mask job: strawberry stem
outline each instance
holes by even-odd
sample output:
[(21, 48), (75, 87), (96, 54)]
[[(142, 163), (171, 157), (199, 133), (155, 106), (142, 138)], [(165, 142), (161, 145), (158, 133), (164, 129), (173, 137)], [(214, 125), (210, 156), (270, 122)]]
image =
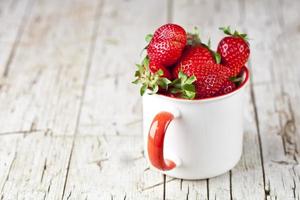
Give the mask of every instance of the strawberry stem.
[(232, 33), (230, 26), (226, 26), (228, 27), (220, 27), (219, 30), (221, 30), (225, 33), (224, 34), (232, 36), (239, 37), (245, 40), (246, 41), (248, 41), (249, 37), (248, 39), (247, 34), (243, 33), (241, 33), (236, 30)]
[(188, 32), (187, 35), (187, 45), (191, 45), (192, 46), (199, 44), (201, 44), (200, 33), (199, 34), (199, 29), (195, 26), (192, 31), (193, 32)]

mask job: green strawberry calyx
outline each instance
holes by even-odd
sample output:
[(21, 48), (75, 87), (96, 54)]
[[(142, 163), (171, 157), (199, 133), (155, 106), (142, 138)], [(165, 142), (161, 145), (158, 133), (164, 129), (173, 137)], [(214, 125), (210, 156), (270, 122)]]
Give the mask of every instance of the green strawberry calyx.
[(145, 41), (148, 43), (150, 43), (151, 39), (152, 41), (153, 35), (154, 34), (147, 34), (145, 37)]
[(242, 33), (241, 33), (235, 30), (236, 31), (232, 32), (230, 26), (226, 26), (228, 27), (220, 27), (219, 30), (221, 30), (227, 35), (233, 36), (235, 37), (239, 37), (245, 40), (246, 41), (250, 40), (249, 39), (247, 35), (248, 34)]
[(233, 82), (236, 86), (238, 86), (243, 82), (244, 78), (241, 76), (237, 76), (235, 77), (231, 77), (230, 76), (229, 81)]
[(151, 73), (149, 69), (149, 58), (146, 56), (143, 60), (141, 64), (136, 64), (137, 68), (136, 72), (135, 73), (135, 77), (136, 79), (131, 83), (136, 84), (141, 84), (140, 93), (141, 97), (142, 96), (147, 92), (145, 91), (149, 91), (148, 94), (155, 94), (159, 92), (159, 90), (164, 90), (165, 92), (175, 94), (180, 97), (187, 99), (194, 99), (196, 95), (194, 83), (196, 81), (196, 77), (194, 76), (189, 77), (183, 73), (179, 71), (178, 77), (179, 78), (172, 81), (167, 78), (163, 77), (163, 71), (159, 69), (156, 73)]
[(147, 44), (142, 50), (140, 54), (141, 56), (143, 54), (144, 50), (145, 50), (149, 47), (148, 46), (150, 43), (153, 37), (153, 34), (147, 34), (145, 37), (145, 42), (146, 40)]
[(188, 32), (187, 35), (187, 45), (189, 45), (193, 46), (199, 44), (201, 44), (200, 34), (199, 29), (195, 26), (192, 31), (193, 32)]
[(150, 72), (149, 67), (149, 58), (146, 56), (143, 60), (141, 64), (136, 64), (137, 68), (138, 68), (135, 74), (136, 79), (131, 83), (136, 84), (141, 84), (142, 86), (140, 89), (140, 95), (143, 96), (147, 89), (151, 92), (148, 94), (154, 94), (158, 92), (159, 88), (166, 90), (168, 89), (168, 85), (172, 82), (168, 79), (163, 77), (162, 78), (163, 72), (162, 70), (158, 70), (157, 72), (153, 73)]
[(189, 77), (181, 71), (178, 74), (178, 78), (172, 81), (172, 82), (170, 85), (170, 92), (182, 98), (189, 99), (194, 99), (196, 95), (195, 87), (193, 83), (196, 81), (196, 77), (194, 75)]

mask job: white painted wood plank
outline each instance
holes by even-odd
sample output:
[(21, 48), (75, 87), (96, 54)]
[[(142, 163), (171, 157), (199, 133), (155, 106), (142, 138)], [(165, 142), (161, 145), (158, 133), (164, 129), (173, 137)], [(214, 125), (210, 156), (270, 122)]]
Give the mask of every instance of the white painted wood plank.
[[(299, 198), (299, 169), (298, 160), (299, 129), (297, 129), (299, 119), (299, 82), (297, 79), (299, 62), (293, 59), (300, 45), (297, 39), (300, 35), (296, 28), (299, 20), (298, 7), (300, 6), (298, 1), (291, 1), (287, 3), (283, 1), (264, 1), (256, 1), (254, 2), (246, 2), (245, 11), (245, 19), (246, 23), (253, 24), (249, 30), (251, 30), (254, 44), (253, 50), (255, 55), (252, 60), (254, 87), (254, 96), (256, 100), (258, 119), (262, 145), (265, 174), (265, 192), (268, 199), (295, 199)], [(255, 16), (260, 16), (260, 23), (255, 22)], [(264, 30), (263, 35), (261, 30)]]
[[(51, 136), (51, 131), (55, 135), (74, 134), (85, 72), (92, 32), (93, 22), (92, 17), (95, 12), (96, 2), (82, 2), (78, 4), (64, 3), (55, 5), (50, 2), (38, 2), (26, 27), (5, 83), (0, 92), (0, 159), (0, 188), (4, 193), (4, 199), (59, 199), (62, 195), (65, 177), (72, 145), (72, 137)], [(104, 7), (104, 19), (101, 23), (86, 94), (80, 126), (80, 131), (75, 143), (64, 199), (104, 198), (131, 199), (163, 199), (164, 181), (161, 175), (147, 168), (148, 164), (141, 156), (142, 138), (128, 135), (141, 135), (141, 119), (140, 100), (137, 89), (128, 85), (132, 78), (133, 64), (140, 48), (144, 43), (137, 38), (153, 29), (165, 20), (165, 6), (158, 8), (163, 10), (154, 16), (148, 12), (141, 12), (140, 18), (134, 19), (132, 15), (144, 6), (143, 2), (112, 2)], [(198, 23), (204, 29), (204, 39), (208, 32), (214, 33), (221, 22), (229, 24), (239, 24), (245, 28), (250, 27), (249, 33), (252, 38), (252, 68), (254, 83), (254, 98), (258, 116), (264, 162), (267, 199), (299, 199), (299, 177), (300, 170), (298, 162), (300, 121), (299, 96), (299, 62), (295, 60), (300, 45), (297, 24), (299, 20), (299, 14), (295, 8), (299, 7), (298, 1), (269, 3), (262, 3), (258, 1), (247, 1), (237, 20), (230, 17), (239, 15), (235, 12), (230, 15), (224, 15), (225, 8), (237, 9), (244, 6), (233, 1), (223, 2), (191, 2), (192, 8), (184, 2), (174, 2), (174, 16), (178, 16), (178, 23), (186, 23), (187, 27)], [(215, 199), (229, 199), (231, 194), (231, 199), (263, 199), (264, 193), (259, 151), (259, 142), (255, 125), (255, 111), (252, 107), (253, 103), (248, 92), (245, 120), (246, 124), (244, 151), (242, 159), (232, 171), (230, 192), (230, 173), (206, 181), (183, 181), (166, 177), (166, 199)], [(197, 13), (199, 7), (204, 10), (215, 10), (220, 13), (210, 19), (206, 12), (194, 14), (202, 17), (187, 18), (189, 13)], [(147, 9), (153, 10), (159, 2), (145, 4)], [(127, 34), (129, 27), (133, 34)], [(120, 134), (124, 136), (104, 136)], [(261, 23), (256, 22), (259, 15)], [(28, 136), (22, 136), (27, 130)], [(109, 70), (102, 66), (110, 66)], [(271, 37), (265, 38), (265, 33)]]
[[(211, 199), (260, 199), (264, 198), (262, 169), (260, 162), (259, 146), (255, 124), (254, 115), (250, 115), (249, 113), (252, 109), (252, 105), (250, 101), (250, 90), (248, 90), (245, 106), (246, 122), (252, 121), (253, 126), (249, 127), (246, 123), (245, 130), (244, 152), (240, 162), (238, 164), (232, 171), (231, 175), (227, 173), (217, 177), (209, 179), (207, 189), (209, 192), (208, 197)], [(218, 41), (224, 36), (218, 29), (218, 27), (230, 25), (237, 28), (243, 23), (243, 13), (242, 4), (237, 1), (230, 1), (180, 1), (174, 2), (174, 22), (181, 24), (190, 29), (195, 25), (199, 27), (202, 39), (205, 43), (210, 36), (212, 40), (212, 47), (216, 48)], [(171, 190), (172, 192), (176, 193), (177, 188), (167, 183), (166, 191)], [(189, 13), (193, 13), (193, 17), (187, 17)], [(205, 195), (206, 188), (201, 188)], [(199, 191), (199, 187), (204, 187), (201, 185), (197, 188)], [(230, 9), (230, 15), (227, 13)], [(251, 146), (251, 150), (247, 149)]]
[(64, 199), (135, 199), (162, 199), (164, 184), (162, 175), (149, 169), (149, 167), (143, 155), (143, 141), (141, 137), (133, 136), (93, 136), (89, 137), (79, 136), (76, 141), (75, 145), (66, 189)]
[(2, 194), (2, 191), (7, 180), (11, 169), (17, 154), (16, 149), (17, 141), (17, 137), (12, 136), (10, 137), (4, 137), (2, 136), (0, 140), (0, 153), (1, 157), (0, 168), (0, 194)]
[(24, 28), (24, 32), (20, 40), (19, 47), (11, 64), (5, 82), (0, 91), (0, 142), (3, 147), (0, 152), (1, 163), (0, 178), (0, 196), (4, 199), (60, 199), (63, 195), (64, 187), (73, 141), (81, 99), (89, 57), (95, 20), (96, 10), (98, 6), (98, 1), (79, 1), (73, 2), (39, 1), (34, 4), (28, 23)]
[[(266, 186), (265, 190), (268, 195), (268, 198), (273, 199), (282, 199), (284, 198), (289, 199), (293, 198), (293, 192), (294, 184), (293, 180), (295, 175), (290, 172), (293, 168), (295, 164), (297, 165), (294, 160), (285, 155), (285, 153), (282, 138), (280, 134), (281, 130), (278, 112), (274, 104), (274, 100), (276, 99), (276, 95), (272, 86), (268, 84), (260, 85), (254, 87), (256, 94), (258, 112), (260, 129), (261, 133), (263, 154)], [(259, 97), (258, 94), (268, 94), (263, 98)]]
[[(89, 75), (80, 119), (78, 137), (75, 143), (70, 165), (70, 169), (65, 192), (64, 199), (82, 199), (86, 198), (93, 199), (123, 199), (126, 195), (126, 199), (162, 199), (164, 194), (164, 178), (160, 173), (150, 170), (148, 164), (141, 153), (143, 148), (143, 144), (141, 128), (141, 98), (136, 87), (131, 84), (135, 68), (134, 63), (139, 60), (140, 50), (145, 46), (144, 35), (152, 31), (164, 21), (166, 6), (165, 2), (157, 1), (150, 1), (146, 3), (141, 1), (112, 1), (103, 4), (99, 29), (95, 46), (95, 52), (91, 64), (91, 70)], [(156, 15), (148, 11), (156, 9)], [(100, 169), (97, 165), (97, 160), (101, 163)], [(89, 163), (96, 160), (96, 163)]]
[(179, 179), (176, 179), (168, 177), (167, 180), (171, 180), (173, 181), (166, 182), (166, 192), (165, 190), (166, 198), (164, 199), (172, 200), (183, 199), (187, 199), (204, 200), (208, 199), (207, 180), (191, 181)]
[(49, 1), (39, 1), (34, 4), (33, 12), (21, 38), (19, 46), (11, 63), (7, 79), (2, 86), (0, 93), (0, 118), (1, 124), (0, 129), (0, 133), (35, 129), (42, 130), (51, 129), (54, 134), (73, 134), (75, 129), (78, 112), (82, 94), (85, 75), (89, 57), (90, 46), (91, 46), (95, 12), (97, 5), (97, 0), (93, 1), (61, 2)]
[(246, 105), (244, 109), (244, 133), (243, 154), (240, 161), (232, 171), (231, 175), (232, 199), (248, 199), (250, 200), (255, 199), (264, 199), (265, 195), (263, 179), (263, 174), (261, 161), (260, 156), (259, 142), (257, 133), (255, 117), (254, 109), (252, 99), (250, 93), (250, 87), (248, 87), (246, 95), (244, 100)]
[[(25, 25), (32, 6), (32, 1), (28, 0), (18, 1), (10, 0), (5, 1), (0, 1), (0, 25), (1, 23), (0, 30), (0, 78), (5, 73), (6, 68), (10, 63), (13, 58), (13, 55), (18, 45), (19, 39), (23, 32), (23, 28)], [(0, 88), (3, 81), (0, 79)]]
[(230, 179), (230, 172), (227, 172), (227, 173), (220, 175), (216, 177), (210, 178), (208, 181), (208, 190), (209, 192), (208, 199), (229, 199), (231, 198)]
[[(107, 2), (104, 6), (101, 23), (99, 29), (95, 52), (92, 62), (91, 71), (87, 85), (85, 100), (83, 106), (79, 129), (80, 134), (91, 134), (130, 135), (134, 134), (141, 135), (141, 125), (142, 121), (141, 104), (141, 98), (139, 95), (139, 87), (135, 86), (131, 83), (134, 78), (135, 65), (141, 58), (140, 53), (147, 43), (143, 40), (145, 35), (152, 32), (159, 26), (165, 22), (166, 12), (166, 1), (150, 1), (146, 3), (142, 1), (118, 1)], [(155, 11), (155, 15), (154, 13), (149, 11)]]
[[(213, 18), (207, 18), (207, 11), (215, 10), (214, 3), (213, 1), (174, 1), (172, 21), (181, 25), (188, 31), (191, 31), (194, 26), (198, 27), (200, 31), (200, 35), (202, 42), (207, 41), (210, 34), (215, 34), (210, 36), (214, 37), (217, 33), (217, 28), (220, 26), (213, 22)], [(192, 200), (194, 196), (195, 199), (208, 199), (210, 194), (211, 195), (215, 196), (215, 192), (221, 188), (214, 188), (213, 182), (209, 183), (209, 181), (204, 180), (191, 182), (183, 180), (177, 180), (177, 183), (167, 184), (166, 187), (167, 194), (167, 198), (171, 197), (173, 199), (185, 199), (191, 197)], [(229, 178), (224, 181), (219, 183), (218, 187), (225, 188), (229, 188)], [(179, 189), (178, 185), (182, 185), (186, 185), (185, 190), (177, 190)], [(191, 14), (189, 13), (193, 13), (193, 17), (186, 17)], [(229, 197), (229, 191), (227, 191), (227, 197)], [(221, 197), (225, 199), (226, 194)], [(214, 41), (213, 46), (217, 43)], [(216, 27), (213, 26), (216, 25)]]
[(67, 163), (72, 143), (72, 138), (56, 137), (52, 137), (49, 135), (45, 136), (43, 132), (37, 132), (26, 136), (20, 135), (11, 135), (1, 136), (0, 143), (1, 146), (6, 147), (0, 149), (1, 161), (2, 164), (2, 158), (8, 158), (9, 161), (5, 162), (3, 170), (7, 171), (6, 177), (1, 177), (0, 198), (5, 199), (57, 199), (61, 198), (62, 191), (63, 189)]

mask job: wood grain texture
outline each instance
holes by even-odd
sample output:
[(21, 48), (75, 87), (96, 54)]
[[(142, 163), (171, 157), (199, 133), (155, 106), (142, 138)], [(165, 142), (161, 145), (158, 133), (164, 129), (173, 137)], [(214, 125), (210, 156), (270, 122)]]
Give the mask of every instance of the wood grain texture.
[[(1, 122), (0, 133), (29, 130), (34, 129), (42, 130), (51, 129), (54, 134), (73, 134), (75, 127), (84, 83), (86, 67), (88, 61), (94, 22), (96, 2), (82, 3), (80, 5), (69, 2), (60, 3), (39, 1), (35, 3), (28, 24), (24, 29), (24, 33), (20, 39), (20, 43), (14, 59), (11, 63), (9, 73), (6, 81), (1, 90), (0, 97), (1, 113), (0, 118)], [(77, 23), (80, 18), (81, 23)]]
[[(207, 199), (263, 199), (265, 195), (263, 188), (263, 177), (257, 132), (255, 124), (255, 117), (253, 113), (253, 104), (250, 93), (250, 89), (248, 89), (245, 100), (245, 122), (244, 145), (243, 155), (240, 161), (233, 170), (221, 176), (210, 179), (207, 181), (206, 190), (202, 189), (203, 193)], [(234, 1), (174, 1), (174, 12), (173, 21), (183, 25), (191, 29), (195, 25), (199, 27), (202, 41), (207, 42), (210, 36), (212, 41), (212, 47), (216, 48), (218, 40), (222, 38), (222, 32), (218, 30), (219, 27), (231, 24), (235, 27), (241, 26), (243, 22), (243, 5), (238, 1)], [(166, 189), (172, 191), (171, 192), (179, 190), (168, 183)], [(213, 17), (208, 17), (207, 11), (213, 12)], [(189, 13), (193, 13), (193, 18), (187, 18)], [(200, 180), (198, 188), (204, 186)], [(231, 10), (230, 15), (227, 15), (228, 10)]]
[[(19, 44), (0, 91), (0, 107), (1, 113), (0, 139), (5, 148), (1, 148), (0, 195), (1, 199), (58, 199), (62, 197), (67, 171), (68, 163), (72, 147), (73, 138), (65, 135), (74, 135), (76, 127), (85, 78), (84, 76), (89, 58), (90, 47), (92, 43), (94, 20), (98, 1), (57, 2), (53, 1), (38, 1), (33, 4), (28, 22), (24, 26), (24, 31), (19, 40)], [(1, 159), (5, 157), (3, 165)]]
[(85, 137), (79, 136), (76, 140), (66, 188), (64, 199), (135, 199), (162, 199), (163, 195), (163, 188), (164, 183), (163, 176), (156, 172), (149, 170), (149, 166), (144, 158), (143, 151), (142, 138), (134, 136), (93, 136)]
[[(253, 84), (252, 89), (256, 108), (257, 126), (261, 140), (261, 146), (264, 172), (265, 194), (267, 199), (299, 199), (299, 174), (298, 159), (299, 129), (295, 128), (299, 125), (299, 114), (299, 78), (296, 78), (299, 73), (299, 62), (296, 60), (292, 61), (294, 53), (299, 49), (299, 40), (295, 39), (299, 36), (299, 32), (296, 27), (300, 26), (295, 22), (300, 20), (299, 14), (294, 11), (300, 6), (299, 1), (294, 1), (287, 4), (283, 1), (277, 1), (270, 3), (270, 1), (255, 1), (251, 3), (246, 1), (245, 4), (245, 27), (249, 24), (254, 24), (249, 31), (254, 39), (251, 64), (253, 72)], [(271, 35), (271, 37), (264, 37), (261, 33), (261, 29), (266, 30), (265, 35)], [(260, 23), (255, 23), (255, 16), (260, 16)]]
[(70, 152), (72, 142), (71, 138), (57, 137), (53, 137), (49, 135), (45, 135), (42, 131), (29, 135), (25, 137), (22, 135), (16, 135), (2, 136), (0, 142), (1, 147), (0, 152), (1, 158), (0, 195), (2, 199), (58, 199), (61, 197), (66, 171), (67, 163), (66, 161)]
[[(95, 51), (91, 61), (91, 68), (88, 77), (84, 99), (78, 129), (78, 136), (75, 142), (70, 164), (68, 178), (64, 195), (64, 199), (111, 199), (162, 199), (164, 195), (164, 186), (166, 181), (162, 175), (149, 169), (143, 154), (143, 143), (141, 129), (141, 100), (137, 92), (138, 88), (129, 84), (132, 80), (135, 68), (134, 63), (138, 60), (142, 49), (146, 44), (143, 39), (146, 34), (153, 31), (157, 26), (165, 21), (166, 3), (160, 3), (161, 7), (156, 7), (160, 1), (150, 1), (146, 4), (141, 1), (118, 1), (103, 2), (101, 13), (101, 19), (95, 43)], [(154, 16), (146, 11), (156, 9), (158, 14)], [(82, 159), (88, 148), (90, 153), (86, 159)], [(139, 12), (139, 17), (135, 16)], [(85, 137), (89, 139), (80, 139)]]
[(1, 76), (0, 83), (1, 88), (2, 77), (7, 76), (9, 69), (11, 63), (17, 50), (19, 43), (21, 37), (24, 31), (24, 28), (27, 22), (34, 2), (29, 0), (19, 1), (10, 0), (6, 1), (0, 1), (0, 21), (1, 23), (0, 32), (0, 78)]
[[(110, 135), (141, 135), (141, 125), (142, 121), (141, 104), (141, 99), (137, 92), (139, 88), (131, 83), (134, 77), (132, 75), (136, 69), (135, 65), (141, 58), (141, 53), (146, 44), (144, 40), (145, 35), (154, 31), (156, 27), (165, 22), (166, 2), (154, 1), (149, 2), (135, 1), (111, 1), (113, 2), (104, 3), (95, 48), (95, 52), (91, 62), (91, 71), (88, 79), (85, 98), (83, 104), (82, 115), (80, 119), (79, 134)], [(154, 15), (148, 10), (156, 10), (156, 14)], [(159, 8), (156, 4), (160, 4)]]
[[(0, 193), (0, 199), (173, 199), (234, 199), (238, 200), (251, 199), (300, 199), (300, 169), (299, 165), (300, 121), (300, 63), (298, 59), (300, 46), (300, 2), (296, 0), (285, 1), (281, 0), (233, 0), (223, 1), (219, 0), (145, 1), (132, 0), (126, 1), (89, 0), (61, 1), (31, 0), (17, 1), (0, 1)], [(243, 155), (239, 163), (231, 171), (220, 176), (205, 180), (187, 181), (164, 176), (150, 168), (144, 156), (141, 127), (142, 123), (141, 99), (138, 93), (138, 88), (130, 84), (133, 77), (134, 63), (139, 61), (140, 50), (146, 45), (142, 37), (167, 21), (181, 24), (189, 31), (196, 25), (200, 28), (202, 41), (206, 42), (211, 36), (213, 49), (222, 35), (218, 27), (230, 24), (234, 27), (249, 33), (251, 48), (251, 57), (249, 65), (252, 75), (245, 99), (244, 126), (245, 124)]]

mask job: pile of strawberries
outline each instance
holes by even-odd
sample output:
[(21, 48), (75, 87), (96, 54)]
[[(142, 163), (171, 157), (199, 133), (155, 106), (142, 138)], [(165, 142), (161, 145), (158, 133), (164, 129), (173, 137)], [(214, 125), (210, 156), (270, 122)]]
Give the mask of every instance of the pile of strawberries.
[(133, 83), (138, 83), (142, 84), (140, 92), (142, 96), (147, 90), (151, 93), (159, 93), (174, 97), (193, 99), (195, 98), (199, 99), (217, 96), (231, 92), (239, 86), (245, 65), (249, 57), (250, 52), (249, 45), (246, 34), (242, 34), (236, 31), (231, 32), (230, 27), (220, 28), (227, 35), (218, 44), (217, 51), (211, 50), (210, 45), (202, 43), (197, 33), (187, 33), (181, 26), (174, 24), (165, 24), (157, 29), (152, 36), (151, 34), (146, 36), (146, 41), (150, 43), (146, 46), (147, 54), (141, 64), (137, 65), (138, 69), (135, 74), (136, 79)]

